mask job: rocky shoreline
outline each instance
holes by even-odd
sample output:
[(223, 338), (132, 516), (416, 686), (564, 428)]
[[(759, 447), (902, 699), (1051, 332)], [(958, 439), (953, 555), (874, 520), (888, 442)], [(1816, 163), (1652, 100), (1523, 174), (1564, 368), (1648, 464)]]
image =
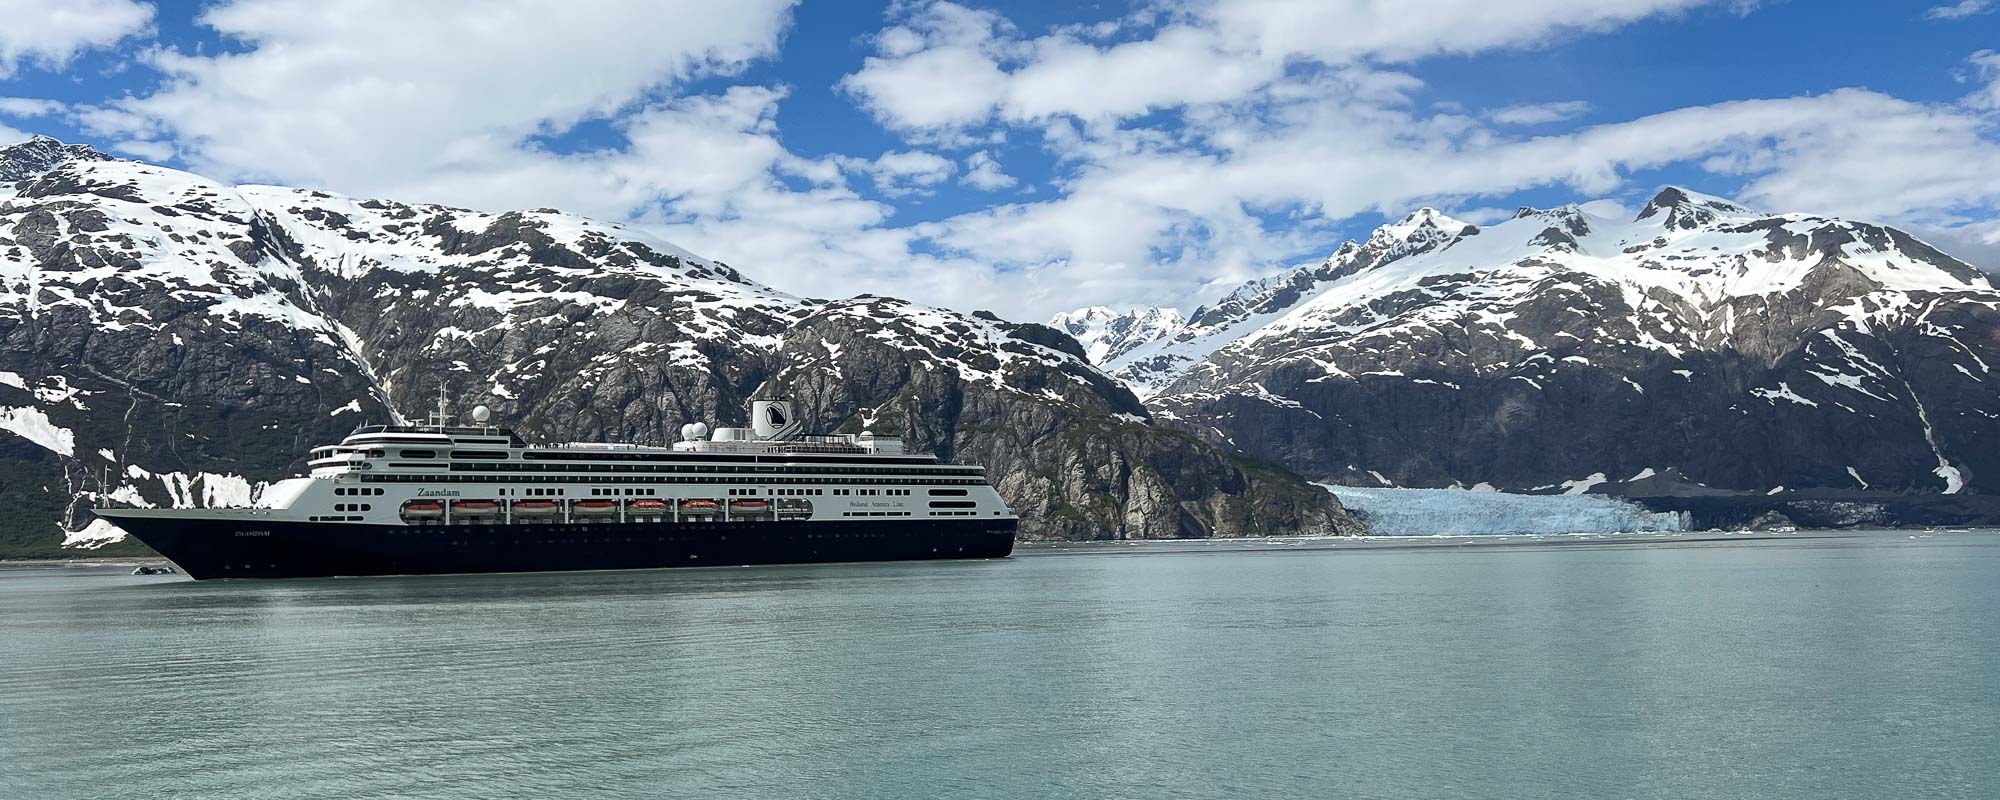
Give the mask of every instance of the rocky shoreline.
[(1953, 526), (1977, 527), (2000, 526), (2000, 497), (1985, 495), (1948, 495), (1828, 490), (1805, 490), (1777, 495), (1680, 495), (1628, 496), (1624, 498), (1657, 512), (1678, 512), (1688, 514), (1690, 530), (1719, 530), (1764, 529), (1789, 526), (1801, 529), (1834, 530), (1862, 528), (1906, 529)]

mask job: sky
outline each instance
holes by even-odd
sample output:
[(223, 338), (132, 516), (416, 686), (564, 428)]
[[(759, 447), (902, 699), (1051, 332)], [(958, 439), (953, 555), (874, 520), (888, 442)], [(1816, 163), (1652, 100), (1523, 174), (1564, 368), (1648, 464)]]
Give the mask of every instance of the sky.
[(1155, 2), (704, 0), (232, 0), (188, 2), (0, 0), (0, 143), (43, 134), (234, 183), (272, 183), (489, 210), (549, 208), (637, 224), (786, 292), (822, 298), (876, 293), (1029, 321), (1087, 305), (1199, 307), (1245, 281), (1321, 260), (1342, 242), (1427, 205), (1479, 224), (1507, 218), (1517, 207), (1600, 201), (1593, 209), (1637, 208), (1662, 185), (1681, 185), (1768, 211), (1822, 213), (1899, 225), (1988, 270), (2000, 268), (2000, 0), (1162, 0)]

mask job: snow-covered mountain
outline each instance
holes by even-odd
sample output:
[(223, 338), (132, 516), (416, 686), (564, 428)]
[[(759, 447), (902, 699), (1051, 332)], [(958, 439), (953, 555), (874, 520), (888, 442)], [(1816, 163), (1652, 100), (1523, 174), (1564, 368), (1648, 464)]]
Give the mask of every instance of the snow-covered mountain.
[(1244, 284), (1216, 304), (1199, 308), (1175, 329), (1126, 350), (1122, 355), (1099, 362), (1145, 399), (1159, 393), (1210, 354), (1272, 322), (1328, 284), (1371, 266), (1428, 250), (1459, 235), (1478, 230), (1426, 206), (1398, 222), (1378, 228), (1364, 245), (1349, 241), (1324, 263)]
[(666, 442), (684, 421), (741, 424), (746, 398), (768, 380), (783, 380), (818, 427), (898, 433), (943, 456), (983, 462), (1033, 537), (1127, 538), (1354, 531), (1354, 522), (1317, 488), (1156, 424), (1135, 397), (1088, 362), (1076, 342), (1054, 330), (868, 296), (833, 302), (794, 297), (631, 227), (543, 210), (494, 214), (267, 186), (228, 186), (185, 173), (40, 139), (0, 151), (0, 162), (28, 173), (0, 194), (0, 500), (18, 512), (0, 521), (0, 552), (47, 552), (60, 525), (82, 529), (97, 498), (182, 506), (246, 500), (264, 482), (298, 471), (308, 447), (336, 440), (356, 425), (429, 408), (442, 384), (466, 406), (481, 401), (530, 438)]
[(1056, 314), (1048, 324), (1069, 334), (1081, 344), (1092, 363), (1103, 364), (1120, 357), (1138, 347), (1172, 334), (1185, 324), (1185, 318), (1178, 309), (1152, 306), (1120, 312), (1100, 305)]
[(38, 176), (62, 164), (74, 161), (105, 161), (114, 159), (86, 145), (63, 143), (47, 136), (34, 136), (27, 141), (0, 149), (0, 198), (12, 193), (14, 182)]
[(1508, 489), (1543, 491), (1670, 476), (1677, 483), (1753, 491), (1826, 487), (1928, 492), (1989, 491), (2000, 484), (2000, 383), (2000, 291), (1979, 271), (1894, 228), (1813, 215), (1760, 213), (1723, 199), (1669, 187), (1631, 219), (1598, 216), (1576, 206), (1521, 210), (1515, 218), (1483, 229), (1426, 209), (1339, 249), (1323, 263), (1249, 285), (1191, 316), (1183, 328), (1105, 365), (1149, 398), (1156, 413), (1206, 437), (1331, 483), (1425, 487), (1486, 483)]

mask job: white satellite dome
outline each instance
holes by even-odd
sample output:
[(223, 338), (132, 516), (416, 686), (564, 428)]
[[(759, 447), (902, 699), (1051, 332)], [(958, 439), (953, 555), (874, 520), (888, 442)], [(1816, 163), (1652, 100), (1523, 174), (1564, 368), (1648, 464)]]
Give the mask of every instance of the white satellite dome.
[(687, 423), (680, 426), (679, 435), (682, 440), (690, 440), (694, 438), (693, 431), (694, 427), (692, 423)]
[(475, 423), (482, 425), (490, 421), (492, 414), (491, 410), (488, 406), (482, 405), (476, 405), (471, 412), (471, 417)]
[(705, 423), (697, 422), (693, 424), (693, 438), (700, 439), (707, 437), (710, 431), (709, 427)]

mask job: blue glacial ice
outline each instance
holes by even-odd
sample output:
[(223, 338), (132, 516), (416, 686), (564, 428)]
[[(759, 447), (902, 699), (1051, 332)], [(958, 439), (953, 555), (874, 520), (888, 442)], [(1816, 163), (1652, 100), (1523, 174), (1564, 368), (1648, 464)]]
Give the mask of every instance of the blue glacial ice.
[(1425, 489), (1327, 486), (1350, 510), (1358, 511), (1376, 535), (1439, 536), (1686, 531), (1683, 516), (1674, 512), (1652, 512), (1635, 503), (1618, 498), (1598, 495), (1528, 495), (1460, 489)]

